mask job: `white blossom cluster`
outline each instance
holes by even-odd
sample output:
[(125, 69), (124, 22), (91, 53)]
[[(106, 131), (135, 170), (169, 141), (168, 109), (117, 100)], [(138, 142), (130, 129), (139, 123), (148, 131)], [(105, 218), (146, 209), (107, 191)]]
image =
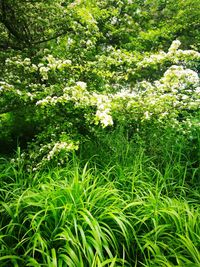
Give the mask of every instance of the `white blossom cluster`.
[(182, 43), (178, 40), (174, 40), (171, 45), (168, 51), (169, 54), (173, 54), (177, 52), (175, 51), (177, 51), (181, 44)]
[(109, 95), (104, 95), (93, 93), (91, 98), (91, 102), (93, 102), (93, 106), (94, 104), (97, 108), (96, 114), (94, 119), (96, 124), (101, 123), (102, 126), (105, 127), (110, 126), (108, 125), (113, 125), (113, 120), (111, 114), (111, 100)]
[(0, 81), (0, 93), (7, 92), (5, 91), (10, 91), (14, 90), (14, 86), (10, 84), (8, 84), (8, 83), (4, 81)]
[(67, 67), (71, 66), (72, 63), (71, 60), (67, 59), (59, 59), (50, 54), (48, 54), (42, 58), (42, 62), (37, 65), (31, 62), (33, 61), (29, 58), (27, 58), (23, 59), (22, 56), (19, 55), (11, 58), (6, 59), (6, 66), (9, 67), (13, 68), (14, 67), (21, 68), (26, 71), (30, 73), (37, 72), (39, 72), (41, 76), (43, 81), (48, 80), (49, 77), (48, 74), (49, 71), (62, 70), (66, 68)]
[(67, 153), (71, 151), (75, 151), (74, 150), (78, 149), (78, 145), (71, 141), (72, 142), (59, 142), (55, 143), (53, 147), (50, 151), (47, 156), (47, 160), (50, 161), (52, 159), (62, 151), (65, 151), (63, 152)]
[(44, 99), (37, 102), (37, 105), (54, 105), (58, 103), (66, 103), (71, 100), (76, 108), (86, 108), (86, 116), (88, 111), (87, 106), (96, 107), (96, 112), (93, 119), (96, 125), (100, 123), (103, 127), (105, 127), (113, 125), (113, 113), (116, 114), (124, 113), (124, 109), (128, 113), (137, 115), (143, 120), (149, 120), (152, 115), (157, 115), (161, 119), (166, 117), (178, 107), (179, 109), (192, 108), (197, 108), (199, 105), (199, 96), (200, 80), (197, 73), (190, 69), (185, 68), (182, 66), (173, 65), (168, 68), (161, 79), (151, 83), (147, 81), (143, 81), (136, 84), (135, 88), (129, 89), (124, 88), (119, 92), (112, 94), (101, 94), (87, 91), (87, 84), (81, 81), (78, 81), (75, 86), (64, 88), (62, 97), (51, 97), (49, 96)]
[(190, 69), (186, 69), (182, 66), (179, 66), (173, 65), (165, 72), (163, 78), (161, 79), (161, 83), (165, 84), (165, 86), (167, 86), (172, 89), (171, 90), (175, 89), (179, 90), (183, 90), (191, 86), (196, 87), (199, 85), (200, 80), (198, 74), (194, 71)]
[(169, 61), (173, 63), (171, 64), (175, 64), (179, 63), (181, 64), (189, 62), (192, 60), (196, 60), (199, 61), (200, 59), (200, 53), (194, 50), (184, 50), (178, 49), (181, 44), (182, 43), (178, 40), (174, 40), (167, 53), (163, 51), (158, 52), (160, 53), (150, 55), (148, 58), (148, 56), (144, 57), (144, 59), (137, 63), (137, 68), (140, 69), (147, 67), (151, 65), (160, 64), (165, 63), (165, 61)]
[(86, 89), (87, 86), (85, 82), (78, 81), (75, 86), (71, 87), (66, 87), (63, 91), (63, 95), (59, 97), (54, 96), (52, 97), (48, 96), (45, 98), (41, 100), (37, 101), (36, 105), (43, 106), (43, 107), (51, 105), (56, 105), (57, 103), (61, 103), (65, 104), (71, 100), (74, 104), (76, 108), (80, 107), (95, 106), (97, 110), (94, 119), (96, 124), (101, 123), (103, 127), (114, 124), (112, 118), (110, 114), (111, 109), (110, 102), (110, 97), (106, 95), (94, 93), (89, 93)]
[(47, 65), (46, 63), (41, 63), (38, 65), (40, 74), (41, 74), (42, 78), (42, 80), (48, 80), (48, 72), (52, 70), (55, 71), (56, 69), (58, 70), (62, 70), (66, 67), (70, 66), (71, 64), (71, 60), (63, 60), (54, 58), (52, 54), (51, 56), (50, 54), (43, 58), (44, 61), (47, 61)]

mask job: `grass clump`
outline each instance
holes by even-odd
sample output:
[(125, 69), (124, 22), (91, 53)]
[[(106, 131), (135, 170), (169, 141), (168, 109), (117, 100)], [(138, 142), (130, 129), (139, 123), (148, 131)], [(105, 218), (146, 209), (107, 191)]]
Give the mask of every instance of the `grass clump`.
[[(144, 148), (137, 150), (133, 147), (125, 146), (118, 160), (107, 162), (104, 153), (105, 165), (95, 165), (94, 157), (85, 164), (76, 156), (63, 167), (53, 167), (33, 173), (24, 172), (23, 160), (14, 165), (2, 160), (1, 177), (0, 242), (0, 266), (4, 267), (11, 266), (67, 266), (71, 267), (92, 266), (149, 266), (200, 266), (200, 219), (199, 204), (200, 196), (199, 185), (196, 181), (199, 168), (192, 169), (179, 158), (161, 167), (157, 167), (154, 158), (147, 155)], [(131, 159), (129, 155), (134, 151)]]
[(131, 236), (129, 235), (132, 227), (123, 209), (126, 204), (119, 191), (111, 181), (106, 181), (106, 177), (95, 174), (95, 171), (84, 168), (80, 174), (78, 167), (73, 167), (72, 170), (68, 168), (47, 173), (41, 173), (41, 177), (37, 177), (39, 183), (25, 189), (20, 192), (14, 192), (12, 199), (6, 199), (2, 202), (1, 215), (1, 230), (2, 234), (1, 243), (1, 256), (0, 258), (2, 266), (6, 266), (14, 264), (18, 266), (112, 266), (115, 262), (120, 266), (124, 265), (128, 256), (130, 249)]

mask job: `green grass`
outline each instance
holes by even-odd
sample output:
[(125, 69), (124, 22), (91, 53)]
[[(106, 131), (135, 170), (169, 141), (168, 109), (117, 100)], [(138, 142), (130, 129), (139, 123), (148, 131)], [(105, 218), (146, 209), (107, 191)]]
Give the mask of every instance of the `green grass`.
[[(18, 159), (14, 164), (1, 158), (0, 194), (0, 267), (42, 266), (59, 267), (101, 267), (140, 266), (153, 267), (157, 266), (170, 267), (177, 266), (181, 267), (200, 266), (200, 187), (198, 179), (199, 167), (191, 166), (182, 149), (177, 153), (170, 152), (160, 159), (151, 154), (148, 154), (144, 146), (136, 146), (128, 142), (126, 138), (117, 143), (112, 137), (108, 147), (99, 144), (98, 150), (90, 143), (91, 151), (87, 148), (89, 144), (85, 144), (78, 157), (74, 156), (64, 167), (51, 167), (35, 172), (27, 172), (25, 163), (18, 152)], [(95, 156), (91, 157), (93, 151), (99, 151)]]

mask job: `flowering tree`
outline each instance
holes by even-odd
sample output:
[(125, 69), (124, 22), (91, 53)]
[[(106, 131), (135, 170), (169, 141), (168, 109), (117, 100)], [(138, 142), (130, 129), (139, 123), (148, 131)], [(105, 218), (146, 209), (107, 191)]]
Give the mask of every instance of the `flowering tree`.
[[(158, 18), (162, 12), (172, 11), (170, 4), (161, 5), (161, 1), (125, 1), (98, 1), (94, 3), (90, 1), (39, 1), (34, 2), (28, 1), (23, 5), (18, 0), (14, 6), (14, 1), (1, 1), (0, 10), (1, 14), (2, 42), (0, 56), (2, 58), (0, 68), (1, 73), (0, 90), (1, 138), (12, 138), (10, 128), (14, 128), (12, 134), (29, 136), (29, 158), (34, 159), (37, 167), (57, 158), (61, 160), (68, 156), (69, 152), (78, 149), (79, 144), (86, 138), (92, 138), (100, 127), (106, 128), (110, 131), (120, 124), (139, 132), (147, 125), (158, 124), (163, 127), (169, 126), (181, 131), (187, 126), (188, 131), (199, 122), (191, 116), (197, 114), (199, 106), (199, 78), (198, 74), (200, 58), (200, 54), (195, 50), (181, 50), (179, 40), (173, 41), (168, 51), (148, 52), (149, 48), (143, 53), (136, 52), (144, 48), (143, 41), (140, 40), (143, 35), (141, 18), (145, 18), (145, 12), (149, 11), (152, 17), (156, 8)], [(147, 30), (151, 19), (147, 16), (145, 26)], [(151, 34), (147, 31), (149, 39)], [(160, 42), (160, 47), (165, 43)], [(9, 12), (4, 12), (9, 8)]]
[[(27, 119), (31, 120), (37, 124), (38, 132), (30, 146), (32, 148), (31, 157), (40, 160), (40, 165), (59, 156), (61, 160), (67, 156), (69, 151), (78, 149), (78, 145), (81, 140), (95, 132), (98, 125), (102, 127), (113, 127), (117, 124), (122, 124), (137, 127), (148, 121), (159, 123), (162, 125), (172, 125), (172, 127), (181, 128), (183, 124), (188, 123), (192, 128), (193, 124), (189, 119), (191, 112), (197, 112), (200, 105), (200, 86), (198, 74), (196, 70), (197, 62), (199, 62), (200, 54), (193, 50), (179, 50), (180, 42), (176, 40), (172, 44), (167, 52), (162, 51), (145, 57), (140, 61), (134, 58), (135, 63), (130, 72), (137, 77), (137, 74), (144, 72), (148, 69), (147, 75), (155, 69), (159, 68), (159, 76), (149, 82), (147, 77), (143, 77), (132, 86), (129, 83), (129, 77), (122, 77), (114, 83), (113, 78), (103, 77), (103, 71), (101, 79), (105, 79), (103, 87), (96, 90), (90, 90), (89, 85), (82, 81), (76, 81), (70, 78), (71, 75), (76, 76), (76, 68), (69, 59), (59, 59), (50, 54), (43, 56), (39, 64), (35, 64), (33, 59), (20, 56), (12, 58), (6, 60), (6, 71), (4, 75), (4, 79), (0, 82), (1, 88), (1, 113), (19, 109), (20, 106), (27, 115)], [(111, 60), (118, 67), (126, 63), (127, 59), (120, 50), (117, 55), (115, 50), (107, 60)], [(101, 67), (101, 59), (98, 57), (98, 65), (96, 70)], [(85, 70), (89, 76), (90, 70), (87, 70), (88, 62)], [(120, 64), (116, 58), (122, 57)], [(108, 66), (107, 72), (112, 73)], [(116, 69), (114, 76), (118, 74)]]

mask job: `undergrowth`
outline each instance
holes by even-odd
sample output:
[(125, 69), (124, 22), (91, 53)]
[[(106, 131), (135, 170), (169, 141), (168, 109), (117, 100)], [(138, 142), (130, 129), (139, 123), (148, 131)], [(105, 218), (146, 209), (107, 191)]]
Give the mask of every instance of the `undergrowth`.
[(66, 162), (65, 166), (50, 167), (36, 172), (25, 171), (26, 166), (24, 161), (20, 158), (20, 150), (15, 163), (1, 158), (0, 201), (0, 267), (44, 266), (57, 267), (67, 266), (71, 267), (136, 266), (155, 267), (153, 266), (173, 267), (200, 266), (200, 188), (198, 180), (199, 166), (191, 166), (180, 148), (179, 154), (166, 154), (166, 158), (160, 158), (160, 165), (156, 157), (147, 153), (144, 145), (137, 147), (121, 137), (120, 142), (116, 143), (116, 138), (111, 138), (107, 145), (99, 144), (90, 144), (91, 149), (99, 145), (97, 156), (90, 157), (91, 153), (88, 142), (79, 152), (78, 156), (74, 155), (70, 161)]

